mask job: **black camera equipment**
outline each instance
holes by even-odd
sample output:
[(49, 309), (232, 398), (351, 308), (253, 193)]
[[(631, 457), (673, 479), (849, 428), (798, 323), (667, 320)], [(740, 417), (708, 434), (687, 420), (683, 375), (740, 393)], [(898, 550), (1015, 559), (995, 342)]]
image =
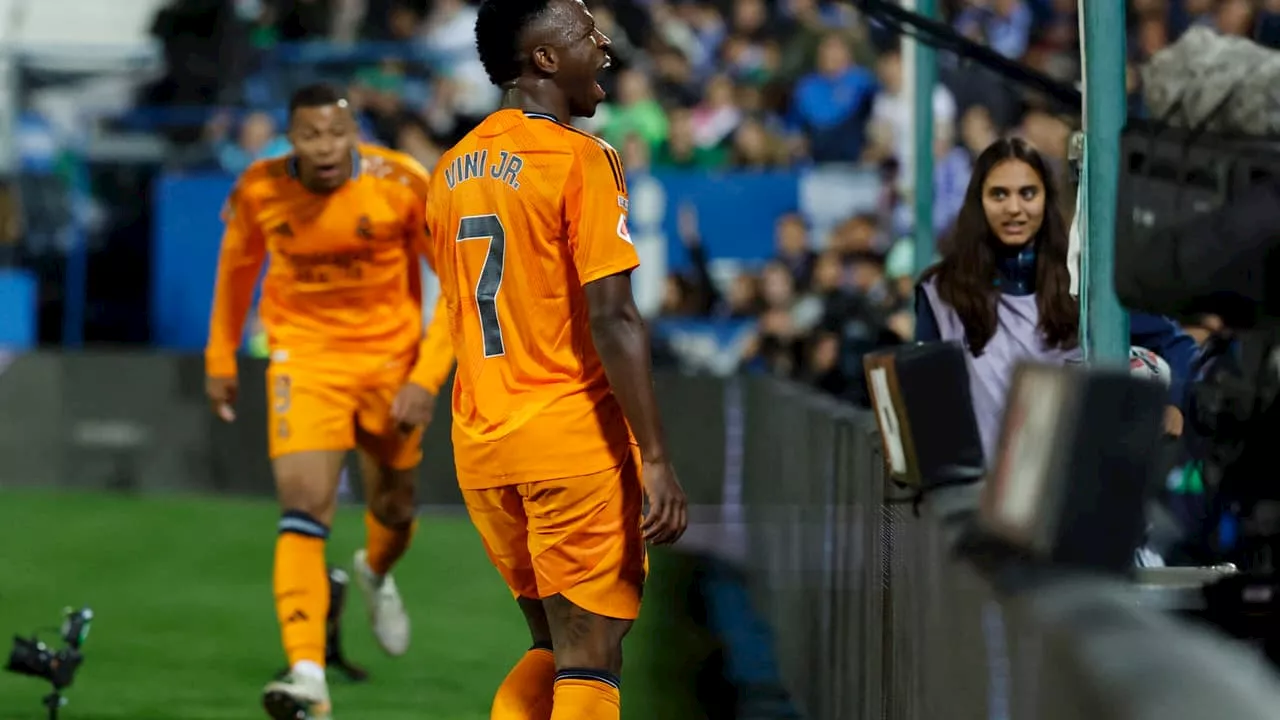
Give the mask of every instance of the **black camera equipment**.
[[(1269, 658), (1280, 664), (1280, 633), (1275, 626), (1280, 600), (1276, 563), (1280, 552), (1280, 487), (1267, 473), (1276, 460), (1275, 441), (1280, 435), (1280, 408), (1275, 401), (1280, 388), (1280, 219), (1280, 139), (1216, 136), (1151, 120), (1130, 120), (1122, 136), (1117, 218), (1115, 287), (1125, 306), (1180, 318), (1204, 314), (1218, 315), (1230, 334), (1210, 341), (1201, 355), (1216, 360), (1194, 389), (1187, 426), (1194, 453), (1204, 461), (1205, 488), (1210, 504), (1206, 527), (1190, 529), (1192, 533), (1209, 539), (1199, 548), (1203, 564), (1234, 563), (1241, 571), (1205, 586), (1207, 619), (1233, 635), (1259, 641)], [(1225, 516), (1237, 528), (1229, 542), (1216, 542), (1217, 526)]]
[[(1224, 137), (1202, 132), (1233, 95), (1232, 91), (1195, 127), (1173, 127), (1167, 122), (1130, 118), (1121, 138), (1114, 286), (1125, 307), (1178, 318), (1207, 314), (1218, 315), (1232, 331), (1229, 340), (1209, 349), (1220, 359), (1206, 381), (1197, 383), (1186, 432), (1201, 440), (1197, 455), (1205, 460), (1205, 484), (1214, 501), (1209, 523), (1226, 514), (1240, 521), (1229, 552), (1208, 552), (1200, 559), (1205, 565), (1232, 562), (1243, 570), (1205, 588), (1210, 617), (1219, 627), (1240, 636), (1263, 640), (1269, 657), (1280, 662), (1280, 582), (1280, 485), (1266, 475), (1276, 462), (1275, 439), (1280, 437), (1280, 264), (1280, 137)], [(858, 0), (855, 6), (887, 28), (958, 56), (1035, 91), (1062, 110), (1080, 112), (1082, 107), (1080, 92), (960, 36), (953, 28), (884, 0)]]
[(56, 720), (60, 709), (67, 703), (62, 694), (64, 690), (72, 685), (76, 672), (83, 660), (81, 648), (88, 635), (94, 615), (92, 610), (88, 608), (73, 610), (69, 608), (64, 611), (64, 620), (58, 635), (66, 646), (60, 649), (51, 648), (34, 635), (28, 639), (16, 635), (6, 668), (10, 672), (44, 679), (52, 685), (52, 692), (42, 699), (50, 720)]
[[(329, 567), (328, 574), (330, 600), (327, 618), (326, 647), (326, 667), (340, 670), (351, 682), (362, 682), (368, 679), (368, 673), (366, 669), (349, 661), (346, 657), (342, 644), (342, 627), (341, 620), (345, 607), (346, 593), (349, 582), (349, 575), (339, 567)], [(284, 678), (290, 670), (286, 667), (277, 673), (277, 678)]]

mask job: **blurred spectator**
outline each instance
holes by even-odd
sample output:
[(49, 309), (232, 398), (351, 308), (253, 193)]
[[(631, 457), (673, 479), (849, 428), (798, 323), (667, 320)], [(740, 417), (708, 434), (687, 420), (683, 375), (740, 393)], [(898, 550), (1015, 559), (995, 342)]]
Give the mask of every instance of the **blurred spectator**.
[(857, 257), (875, 252), (889, 243), (882, 235), (877, 215), (871, 214), (860, 214), (845, 221), (837, 226), (832, 233), (829, 245), (845, 265), (846, 269)]
[[(876, 71), (880, 84), (873, 103), (870, 120), (872, 141), (867, 153), (874, 162), (892, 157), (898, 161), (900, 187), (905, 188), (913, 187), (915, 141), (909, 116), (909, 103), (914, 100), (903, 95), (902, 59), (900, 52), (895, 48), (884, 53), (877, 62)], [(936, 134), (950, 135), (956, 122), (956, 101), (944, 84), (940, 84), (934, 88), (932, 100)]]
[(459, 137), (498, 105), (501, 91), (493, 86), (484, 70), (475, 47), (474, 30), (477, 14), (476, 8), (461, 0), (433, 0), (430, 13), (426, 17), (419, 35), (439, 66), (438, 71), (443, 79), (447, 79), (451, 87), (446, 106), (458, 116), (460, 127), (454, 127), (451, 135)]
[(0, 267), (17, 264), (20, 260), (21, 242), (24, 230), (23, 211), (20, 201), (17, 184), (8, 179), (0, 180)]
[(885, 322), (887, 313), (870, 299), (857, 282), (846, 283), (842, 260), (835, 253), (827, 252), (818, 258), (815, 269), (813, 286), (814, 294), (821, 302), (821, 317), (814, 336), (807, 349), (806, 365), (801, 372), (802, 378), (831, 394), (857, 404), (868, 405), (861, 360), (865, 354), (883, 346), (902, 342), (903, 338), (894, 335)]
[(810, 139), (811, 156), (815, 161), (824, 162), (836, 161), (857, 162), (862, 156), (865, 137), (864, 125), (876, 84), (874, 76), (864, 68), (854, 65), (847, 40), (839, 32), (825, 35), (819, 47), (817, 69), (801, 78), (796, 86), (791, 119), (794, 128), (806, 133)]
[(971, 159), (975, 159), (988, 147), (997, 140), (999, 136), (989, 110), (985, 106), (976, 105), (967, 109), (962, 116), (960, 124), (961, 141)]
[(935, 174), (933, 200), (933, 231), (936, 238), (946, 234), (955, 222), (963, 205), (966, 190), (972, 170), (972, 160), (966, 148), (957, 146), (954, 140), (955, 133), (953, 125), (938, 126), (935, 131), (934, 152)]
[(780, 217), (775, 226), (775, 232), (777, 253), (776, 258), (790, 270), (796, 286), (804, 290), (809, 288), (813, 276), (816, 254), (810, 246), (808, 229), (803, 218), (795, 213)]
[(655, 94), (664, 105), (671, 107), (673, 111), (693, 106), (699, 101), (700, 91), (694, 73), (694, 69), (687, 56), (674, 46), (659, 43), (652, 53), (654, 68), (654, 80)]
[(253, 112), (241, 118), (235, 141), (227, 137), (234, 122), (229, 114), (221, 114), (212, 121), (208, 129), (210, 141), (214, 143), (216, 159), (220, 168), (231, 174), (240, 174), (255, 160), (287, 154), (291, 148), (288, 141), (278, 132), (274, 118), (269, 113)]
[(1017, 133), (1026, 139), (1044, 156), (1050, 171), (1057, 178), (1065, 178), (1067, 171), (1067, 154), (1071, 128), (1060, 118), (1047, 112), (1032, 109), (1024, 117), (1021, 127), (1017, 129)]
[(332, 0), (268, 0), (274, 8), (275, 26), (279, 39), (285, 41), (300, 41), (321, 39), (329, 36), (333, 26), (335, 8)]
[(654, 95), (648, 76), (638, 69), (627, 69), (618, 74), (616, 102), (603, 105), (598, 112), (598, 116), (602, 116), (601, 135), (614, 146), (621, 146), (629, 134), (635, 133), (650, 145), (659, 145), (668, 138), (668, 122), (666, 114)]
[(844, 5), (823, 4), (816, 0), (787, 0), (781, 4), (787, 7), (789, 31), (783, 47), (777, 78), (782, 82), (790, 84), (795, 82), (817, 63), (818, 49), (824, 37), (831, 33), (834, 25), (842, 30), (856, 64), (863, 67), (871, 67), (875, 61), (875, 54), (862, 23), (842, 12), (840, 8), (849, 8)]
[(730, 34), (721, 47), (722, 66), (736, 78), (747, 78), (776, 71), (778, 50), (771, 40), (769, 28), (769, 9), (764, 0), (735, 0), (732, 4), (732, 25)]
[(1256, 4), (1253, 0), (1219, 0), (1214, 17), (1214, 24), (1219, 32), (1226, 35), (1234, 35), (1242, 37), (1248, 37), (1252, 35), (1255, 22)]
[(965, 36), (983, 41), (993, 49), (1010, 59), (1020, 59), (1026, 53), (1029, 43), (1033, 17), (1025, 0), (991, 0), (979, 2), (970, 2), (958, 15), (955, 21), (955, 28)]
[[(653, 255), (665, 261), (671, 212), (689, 264), (677, 275), (660, 268), (650, 283), (650, 307), (664, 318), (759, 324), (749, 353), (753, 366), (811, 383), (854, 402), (864, 397), (859, 358), (869, 347), (914, 336), (913, 242), (891, 242), (912, 231), (916, 140), (911, 130), (899, 39), (869, 21), (847, 0), (589, 0), (597, 26), (611, 38), (616, 71), (601, 79), (609, 99), (584, 126), (617, 147), (632, 180), (632, 221), (639, 223), (642, 193)], [(236, 174), (255, 159), (284, 152), (288, 146), (276, 124), (287, 92), (303, 78), (345, 83), (366, 140), (397, 147), (433, 168), (441, 152), (501, 102), (501, 91), (489, 84), (473, 45), (476, 0), (172, 0), (158, 14), (153, 32), (164, 41), (170, 75), (145, 95), (148, 104), (237, 108), (201, 118), (192, 131), (169, 133), (177, 147), (165, 156), (168, 164), (212, 165)], [(1071, 120), (1057, 117), (1017, 84), (950, 53), (941, 52), (934, 96), (933, 235), (944, 250), (961, 213), (974, 159), (1003, 136), (1022, 135), (1038, 148), (1052, 176), (1062, 175)], [(844, 163), (882, 184), (867, 200), (819, 217), (786, 213), (742, 243), (758, 248), (772, 231), (774, 256), (762, 269), (745, 260), (733, 244), (714, 244), (725, 257), (709, 258), (698, 234), (696, 209), (665, 194), (677, 185), (666, 173), (732, 172), (789, 173), (814, 163)], [(1065, 82), (1079, 75), (1078, 0), (951, 0), (942, 3), (945, 20), (965, 35)], [(1280, 0), (1130, 0), (1129, 73), (1194, 23), (1280, 45)], [(276, 62), (293, 40), (305, 40), (324, 62)], [(390, 41), (385, 46), (342, 45), (357, 40)]]
[(733, 136), (731, 157), (733, 166), (741, 170), (765, 170), (784, 167), (790, 164), (789, 151), (784, 139), (771, 131), (757, 118), (749, 118), (739, 125)]
[[(892, 292), (896, 299), (898, 309), (902, 309), (908, 306), (914, 297), (915, 273), (915, 251), (913, 239), (908, 237), (897, 241), (892, 247), (886, 257), (885, 266), (886, 276), (891, 285)], [(913, 337), (914, 332), (901, 334), (904, 340)]]
[(411, 116), (407, 116), (402, 119), (397, 136), (396, 148), (410, 155), (429, 170), (434, 169), (444, 149), (433, 141), (424, 123), (418, 118)]
[[(728, 161), (728, 152), (724, 143), (709, 147), (698, 145), (692, 111), (684, 108), (675, 108), (668, 114), (669, 130), (668, 136), (657, 148), (653, 163), (657, 167), (684, 169), (711, 169), (724, 166)], [(628, 137), (640, 138), (636, 133)]]
[(427, 45), (437, 52), (460, 61), (479, 56), (474, 47), (475, 39), (474, 29), (477, 16), (476, 8), (461, 0), (433, 0), (430, 4), (431, 11), (426, 18), (420, 34)]
[(720, 145), (737, 129), (743, 118), (743, 113), (736, 103), (734, 82), (726, 75), (721, 74), (712, 77), (705, 87), (705, 99), (693, 110), (691, 118), (696, 146), (703, 148), (713, 148)]

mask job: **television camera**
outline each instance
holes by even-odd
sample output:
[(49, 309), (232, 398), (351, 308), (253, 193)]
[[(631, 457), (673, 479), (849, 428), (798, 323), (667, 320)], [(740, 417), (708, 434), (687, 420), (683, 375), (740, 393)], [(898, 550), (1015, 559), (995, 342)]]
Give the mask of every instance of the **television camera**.
[(83, 660), (81, 649), (89, 633), (94, 614), (90, 608), (75, 610), (68, 608), (64, 613), (64, 619), (58, 635), (65, 647), (56, 650), (34, 636), (27, 638), (15, 636), (12, 648), (6, 668), (9, 672), (44, 679), (52, 685), (52, 691), (42, 699), (50, 720), (56, 720), (59, 711), (67, 702), (62, 692), (73, 684), (75, 675)]

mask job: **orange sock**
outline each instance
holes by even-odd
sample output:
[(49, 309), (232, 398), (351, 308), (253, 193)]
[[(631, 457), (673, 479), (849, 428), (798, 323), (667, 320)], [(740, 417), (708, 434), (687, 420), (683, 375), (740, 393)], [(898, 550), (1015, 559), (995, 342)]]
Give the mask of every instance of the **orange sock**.
[(549, 720), (552, 713), (552, 696), (556, 673), (553, 653), (548, 649), (535, 647), (524, 654), (506, 677), (495, 696), (490, 716), (491, 720)]
[(281, 627), (283, 644), (290, 667), (301, 661), (311, 661), (323, 667), (325, 662), (327, 621), (329, 598), (328, 576), (325, 552), (328, 528), (305, 513), (289, 510), (280, 520), (274, 563), (274, 592), (278, 619)]
[(386, 575), (408, 548), (417, 527), (417, 520), (397, 528), (388, 527), (380, 522), (371, 511), (366, 511), (365, 517), (366, 533), (366, 560), (371, 570), (378, 575)]
[(562, 669), (556, 673), (551, 720), (620, 720), (620, 695), (618, 679), (611, 674), (603, 671), (575, 669)]

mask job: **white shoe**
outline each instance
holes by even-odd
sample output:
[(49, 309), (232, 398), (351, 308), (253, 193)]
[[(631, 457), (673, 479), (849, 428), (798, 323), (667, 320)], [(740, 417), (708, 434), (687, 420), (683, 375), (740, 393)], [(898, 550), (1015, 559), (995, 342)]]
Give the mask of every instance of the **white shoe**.
[(362, 549), (356, 552), (353, 561), (354, 574), (365, 600), (374, 634), (379, 644), (387, 654), (396, 657), (404, 655), (408, 648), (410, 637), (410, 622), (393, 577), (389, 574), (379, 577), (367, 565), (366, 551)]
[(263, 691), (263, 705), (269, 716), (275, 720), (332, 720), (332, 708), (326, 681), (322, 675), (318, 677), (291, 671), (286, 677), (268, 684)]

